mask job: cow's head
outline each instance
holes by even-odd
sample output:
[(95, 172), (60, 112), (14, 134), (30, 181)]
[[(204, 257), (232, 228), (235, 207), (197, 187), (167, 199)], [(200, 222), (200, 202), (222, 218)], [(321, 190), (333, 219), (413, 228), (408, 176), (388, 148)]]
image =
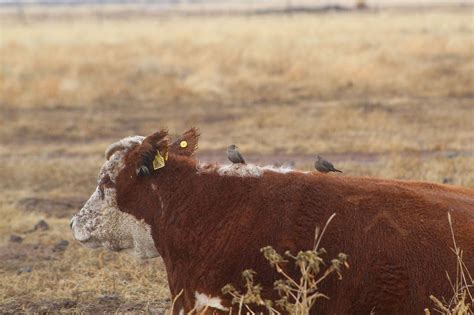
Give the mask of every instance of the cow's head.
[[(191, 156), (197, 147), (198, 135), (197, 129), (191, 129), (184, 134), (171, 144), (168, 143), (168, 135), (166, 130), (162, 130), (147, 137), (135, 136), (126, 138), (109, 146), (105, 153), (106, 160), (99, 173), (97, 181), (98, 185), (89, 199), (83, 207), (71, 220), (71, 227), (75, 238), (88, 248), (104, 247), (113, 251), (125, 251), (141, 258), (149, 258), (159, 256), (152, 237), (152, 223), (156, 214), (153, 210), (159, 207), (160, 198), (150, 198), (153, 194), (153, 185), (143, 185), (143, 178), (160, 172), (160, 168), (164, 167), (169, 156), (176, 155)], [(148, 200), (148, 203), (136, 204), (141, 200)], [(134, 203), (136, 205), (131, 208), (130, 203)]]

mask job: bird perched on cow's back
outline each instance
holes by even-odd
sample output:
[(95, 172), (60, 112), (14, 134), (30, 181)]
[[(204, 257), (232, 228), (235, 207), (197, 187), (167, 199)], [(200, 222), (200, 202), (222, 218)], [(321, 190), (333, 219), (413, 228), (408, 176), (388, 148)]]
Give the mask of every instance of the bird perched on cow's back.
[(228, 158), (232, 163), (237, 164), (246, 164), (246, 163), (242, 155), (240, 154), (239, 149), (235, 144), (232, 144), (227, 147), (227, 154)]
[(322, 173), (334, 172), (338, 172), (342, 173), (343, 172), (337, 169), (336, 169), (332, 163), (326, 160), (320, 156), (318, 155), (314, 166), (316, 170), (317, 170)]

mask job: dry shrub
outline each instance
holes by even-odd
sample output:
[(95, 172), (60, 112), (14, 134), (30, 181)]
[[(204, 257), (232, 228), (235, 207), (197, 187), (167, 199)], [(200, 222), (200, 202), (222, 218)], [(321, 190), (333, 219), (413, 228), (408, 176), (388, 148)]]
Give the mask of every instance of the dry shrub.
[[(452, 250), (457, 259), (457, 268), (455, 282), (448, 273), (446, 274), (452, 288), (454, 295), (448, 300), (443, 299), (445, 298), (440, 299), (432, 295), (429, 297), (435, 305), (433, 311), (441, 314), (450, 315), (470, 315), (474, 314), (472, 308), (474, 300), (472, 290), (474, 287), (474, 281), (468, 269), (463, 260), (463, 250), (457, 246), (452, 225), (452, 221), (450, 213), (448, 213), (448, 219), (453, 240), (453, 246)], [(429, 310), (425, 308), (425, 314), (431, 314)]]
[[(281, 314), (281, 311), (296, 315), (308, 315), (318, 299), (323, 298), (330, 299), (325, 294), (319, 291), (319, 284), (325, 280), (329, 275), (336, 273), (339, 279), (342, 279), (341, 271), (343, 266), (349, 268), (346, 254), (340, 253), (337, 258), (331, 260), (331, 263), (326, 269), (323, 257), (326, 253), (325, 249), (319, 247), (323, 235), (328, 225), (334, 217), (335, 213), (328, 219), (322, 231), (317, 226), (315, 233), (314, 246), (312, 250), (301, 251), (295, 256), (288, 251), (285, 252), (286, 259), (270, 246), (260, 249), (264, 256), (282, 278), (274, 282), (274, 288), (278, 293), (280, 299), (274, 301), (262, 298), (262, 294), (263, 288), (261, 284), (255, 283), (255, 278), (256, 272), (250, 269), (242, 272), (244, 283), (245, 292), (241, 292), (235, 288), (231, 283), (223, 287), (222, 292), (226, 295), (232, 296), (232, 304), (238, 305), (237, 314), (263, 314), (254, 310), (255, 307), (266, 310), (267, 314)], [(283, 266), (289, 263), (289, 259), (298, 267), (300, 276), (298, 280), (294, 278), (286, 272)], [(205, 314), (208, 309), (207, 307), (201, 310), (193, 309), (186, 314)], [(181, 291), (174, 299), (171, 307), (167, 314), (173, 314), (174, 306), (183, 291)], [(233, 310), (231, 307), (228, 314), (233, 314)]]
[[(282, 278), (274, 282), (274, 288), (278, 293), (280, 299), (273, 301), (265, 299), (261, 296), (262, 290), (262, 286), (254, 282), (255, 271), (251, 270), (245, 270), (242, 274), (245, 284), (244, 285), (246, 292), (240, 292), (231, 284), (226, 285), (222, 290), (224, 294), (230, 294), (233, 298), (232, 303), (238, 305), (238, 314), (244, 313), (257, 314), (251, 307), (258, 306), (264, 308), (270, 314), (280, 314), (280, 310), (297, 315), (304, 315), (308, 314), (319, 298), (329, 298), (319, 290), (320, 283), (326, 279), (330, 274), (336, 273), (339, 279), (342, 279), (341, 270), (343, 266), (349, 267), (347, 260), (347, 255), (340, 253), (337, 258), (331, 260), (331, 264), (326, 268), (322, 257), (327, 253), (323, 248), (319, 248), (320, 242), (326, 228), (335, 215), (334, 213), (327, 222), (322, 232), (317, 228), (315, 234), (315, 240), (313, 249), (299, 252), (296, 256), (292, 255), (289, 251), (285, 252), (286, 259), (270, 246), (260, 249), (264, 256)], [(287, 273), (282, 265), (289, 263), (290, 259), (298, 268), (300, 277), (297, 280)]]
[[(321, 234), (316, 227), (314, 246), (312, 250), (301, 251), (295, 256), (288, 251), (284, 254), (299, 267), (300, 279), (295, 279), (285, 272), (283, 267), (288, 261), (270, 246), (264, 247), (261, 251), (270, 264), (280, 274), (282, 278), (274, 282), (274, 288), (278, 293), (281, 299), (274, 301), (264, 299), (261, 294), (263, 289), (262, 285), (256, 284), (254, 279), (256, 272), (250, 269), (242, 272), (245, 292), (240, 292), (232, 284), (228, 284), (222, 289), (223, 293), (233, 296), (232, 303), (238, 305), (237, 314), (260, 314), (252, 308), (256, 306), (263, 308), (270, 314), (281, 314), (280, 310), (296, 315), (308, 315), (316, 302), (320, 298), (330, 298), (323, 293), (319, 291), (319, 284), (331, 274), (335, 272), (339, 279), (342, 279), (341, 270), (343, 266), (349, 267), (346, 254), (340, 253), (324, 271), (320, 276), (324, 262), (322, 256), (326, 254), (325, 248), (319, 248), (320, 242), (326, 228), (335, 215), (334, 213), (328, 220)], [(454, 293), (450, 300), (440, 299), (432, 295), (430, 297), (434, 304), (433, 311), (437, 313), (448, 315), (472, 315), (473, 295), (471, 291), (474, 286), (473, 278), (463, 260), (463, 251), (457, 245), (452, 224), (452, 218), (448, 212), (448, 219), (453, 240), (453, 246), (452, 250), (457, 259), (457, 268), (455, 282), (447, 272), (447, 277)], [(207, 308), (198, 312), (192, 310), (187, 314), (205, 314)], [(183, 292), (174, 298), (170, 313), (172, 314), (175, 302)], [(430, 309), (425, 309), (425, 315), (431, 315)], [(233, 314), (232, 307), (228, 314)]]

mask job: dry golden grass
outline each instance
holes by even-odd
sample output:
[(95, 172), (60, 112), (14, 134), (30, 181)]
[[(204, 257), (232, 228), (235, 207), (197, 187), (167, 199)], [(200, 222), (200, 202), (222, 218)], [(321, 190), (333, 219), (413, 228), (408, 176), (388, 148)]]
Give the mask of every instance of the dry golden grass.
[[(154, 314), (167, 308), (169, 292), (166, 281), (160, 280), (165, 279), (166, 274), (162, 264), (155, 261), (138, 261), (133, 257), (102, 251), (92, 251), (84, 248), (72, 240), (64, 219), (48, 218), (51, 229), (45, 232), (35, 232), (28, 234), (21, 245), (7, 245), (4, 240), (1, 248), (2, 262), (0, 266), (0, 273), (2, 280), (0, 287), (0, 311), (17, 313), (21, 311), (36, 313), (41, 311), (57, 312), (61, 309), (77, 312), (95, 313), (99, 310), (108, 312), (134, 310), (148, 310)], [(2, 206), (3, 223), (1, 227), (2, 232), (21, 232), (31, 228), (38, 216), (21, 214), (18, 210)], [(64, 253), (53, 253), (51, 247), (61, 239), (69, 240), (70, 244)], [(32, 267), (32, 272), (19, 274), (17, 270), (26, 266)], [(10, 252), (5, 246), (10, 247)]]
[[(131, 134), (147, 134), (166, 125), (175, 134), (193, 125), (200, 127), (202, 135), (199, 157), (205, 161), (224, 160), (223, 148), (231, 142), (237, 143), (252, 160), (268, 164), (283, 159), (295, 159), (298, 168), (309, 169), (314, 155), (322, 152), (347, 174), (434, 181), (474, 187), (474, 114), (473, 110), (474, 28), (471, 10), (449, 10), (419, 11), (278, 16), (230, 17), (170, 17), (159, 19), (105, 20), (102, 24), (91, 18), (73, 22), (32, 22), (25, 25), (6, 20), (0, 21), (0, 174), (0, 312), (27, 310), (36, 313), (43, 309), (85, 312), (127, 310), (155, 313), (169, 303), (165, 273), (160, 261), (139, 262), (132, 258), (116, 254), (86, 250), (72, 240), (67, 219), (35, 211), (25, 211), (21, 200), (39, 198), (48, 201), (86, 200), (92, 191), (105, 147), (112, 141)], [(52, 226), (49, 231), (26, 233), (42, 217)], [(64, 253), (53, 252), (52, 248), (62, 238), (71, 242)], [(11, 233), (26, 236), (23, 244), (13, 244), (8, 240)], [(17, 274), (17, 269), (32, 265), (32, 273)], [(64, 216), (74, 210), (65, 209)]]
[(131, 103), (164, 104), (193, 100), (226, 101), (231, 103), (278, 102), (293, 102), (297, 100), (338, 99), (352, 97), (423, 97), (472, 96), (474, 62), (471, 55), (474, 45), (472, 41), (473, 26), (471, 12), (467, 10), (449, 14), (437, 12), (417, 13), (403, 15), (389, 12), (377, 14), (335, 14), (289, 17), (261, 17), (171, 18), (158, 21), (117, 21), (101, 24), (89, 21), (66, 24), (52, 22), (31, 26), (7, 24), (2, 33), (2, 53), (4, 65), (1, 80), (7, 105), (27, 107), (48, 106), (53, 108), (59, 106), (127, 105)]

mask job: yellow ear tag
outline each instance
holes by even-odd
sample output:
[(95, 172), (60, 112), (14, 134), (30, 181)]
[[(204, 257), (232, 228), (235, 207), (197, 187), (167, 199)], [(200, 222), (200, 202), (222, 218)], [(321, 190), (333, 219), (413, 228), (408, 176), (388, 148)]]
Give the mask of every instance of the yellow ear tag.
[(153, 161), (153, 169), (156, 170), (165, 166), (165, 160), (158, 150), (154, 160)]
[(180, 147), (182, 148), (186, 148), (188, 145), (187, 141), (184, 140), (180, 142)]

